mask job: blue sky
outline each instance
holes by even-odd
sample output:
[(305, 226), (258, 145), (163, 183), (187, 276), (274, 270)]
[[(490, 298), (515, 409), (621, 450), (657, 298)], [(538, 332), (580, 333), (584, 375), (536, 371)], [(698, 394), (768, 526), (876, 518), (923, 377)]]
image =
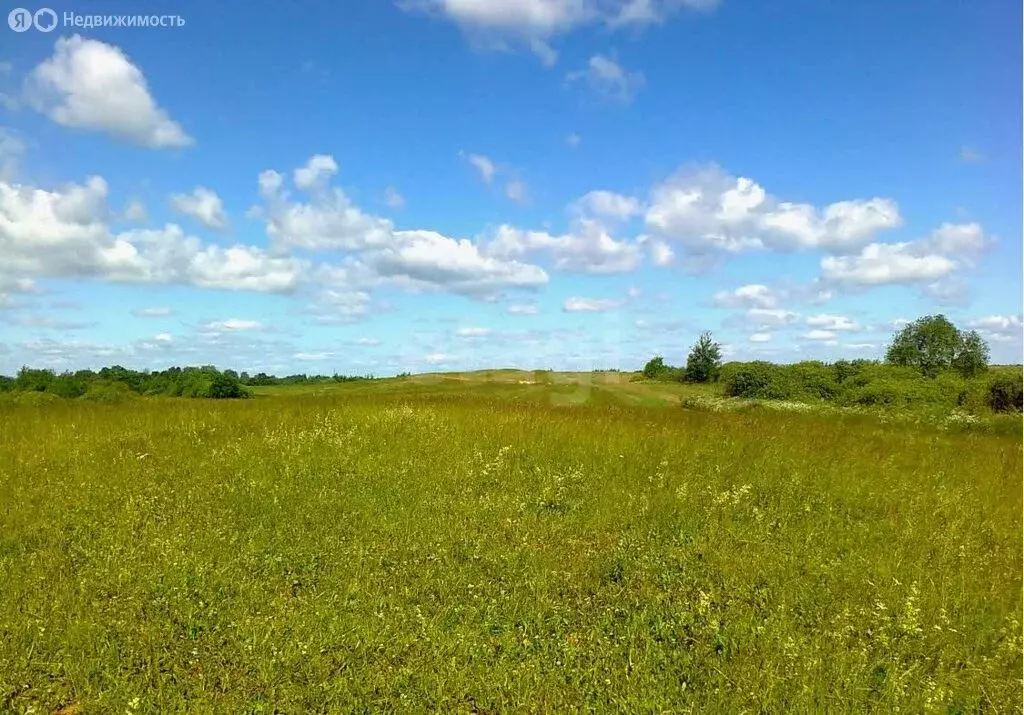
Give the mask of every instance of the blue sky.
[(733, 360), (877, 357), (900, 321), (939, 311), (985, 335), (998, 362), (1020, 362), (1022, 348), (1021, 5), (1008, 2), (751, 3), (734, 0), (356, 0), (304, 6), (253, 1), (242, 14), (218, 3), (148, 3), (147, 13), (184, 18), (168, 27), (77, 26), (64, 15), (135, 15), (137, 2), (50, 3), (61, 20), (53, 32), (4, 30), (0, 58), (0, 372), (10, 374), (24, 364), (64, 369), (117, 363), (138, 367), (199, 364), (278, 372), (394, 373), (504, 366), (565, 369), (637, 368), (654, 353), (680, 364), (699, 331), (711, 330)]

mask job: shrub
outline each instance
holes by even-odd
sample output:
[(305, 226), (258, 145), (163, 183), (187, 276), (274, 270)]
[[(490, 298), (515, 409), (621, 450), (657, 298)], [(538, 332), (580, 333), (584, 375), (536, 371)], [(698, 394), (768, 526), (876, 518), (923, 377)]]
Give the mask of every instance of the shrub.
[(124, 402), (132, 398), (133, 394), (131, 390), (127, 384), (120, 382), (111, 382), (104, 381), (93, 383), (79, 398), (83, 400), (100, 403), (113, 404)]
[(646, 363), (642, 371), (645, 378), (652, 379), (657, 379), (667, 368), (662, 357), (660, 356), (655, 356)]
[(725, 383), (725, 394), (734, 397), (769, 399), (790, 399), (794, 394), (793, 385), (779, 366), (763, 361), (755, 361), (747, 363), (729, 363), (723, 369), (722, 377)]
[(1024, 377), (1021, 372), (1014, 374), (1001, 374), (996, 376), (989, 382), (986, 403), (994, 411), (998, 413), (1015, 412), (1024, 412)]
[(808, 361), (789, 366), (784, 366), (780, 368), (782, 378), (792, 386), (790, 392), (797, 396), (801, 396), (821, 400), (834, 400), (838, 394), (839, 388), (836, 378), (836, 372), (823, 363), (816, 361)]

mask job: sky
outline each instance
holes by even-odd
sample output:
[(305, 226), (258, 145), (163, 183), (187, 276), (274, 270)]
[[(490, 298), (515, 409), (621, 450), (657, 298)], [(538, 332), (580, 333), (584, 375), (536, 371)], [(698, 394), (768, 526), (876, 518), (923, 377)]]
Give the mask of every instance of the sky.
[(141, 369), (208, 364), (250, 372), (376, 374), (510, 367), (565, 370), (638, 369), (656, 353), (679, 365), (700, 332), (710, 330), (729, 360), (880, 358), (894, 330), (919, 316), (940, 313), (987, 338), (996, 363), (1022, 362), (1022, 10), (1020, 2), (751, 0), (386, 0), (295, 3), (148, 2), (154, 26), (135, 23), (139, 3), (50, 3), (56, 24), (27, 6), (44, 27), (0, 28), (0, 373), (13, 374), (23, 365), (64, 370), (118, 364)]

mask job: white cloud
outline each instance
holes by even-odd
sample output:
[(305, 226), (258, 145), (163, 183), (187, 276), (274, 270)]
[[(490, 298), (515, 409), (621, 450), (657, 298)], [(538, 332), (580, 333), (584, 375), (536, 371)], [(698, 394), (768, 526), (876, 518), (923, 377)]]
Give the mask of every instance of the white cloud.
[(292, 357), (296, 360), (313, 362), (326, 360), (332, 357), (334, 353), (326, 352), (300, 352), (294, 354)]
[(601, 218), (624, 221), (643, 212), (642, 204), (635, 198), (604, 190), (595, 190), (586, 194), (574, 202), (571, 208), (584, 215), (593, 215)]
[(995, 332), (1020, 332), (1022, 329), (1022, 315), (1010, 315), (1006, 316), (998, 315), (994, 315), (971, 320), (967, 324), (968, 328), (987, 330)]
[(379, 346), (382, 342), (380, 340), (372, 338), (358, 338), (353, 341), (354, 344), (362, 346), (371, 347)]
[(599, 24), (611, 28), (648, 25), (662, 22), (678, 9), (707, 10), (717, 5), (717, 0), (407, 0), (402, 4), (405, 8), (440, 14), (455, 22), (472, 38), (518, 38), (523, 41), (548, 64), (549, 58), (537, 50), (533, 43), (586, 25)]
[(805, 321), (808, 326), (815, 328), (819, 328), (830, 331), (856, 331), (861, 329), (861, 326), (856, 322), (844, 316), (824, 314), (817, 314), (819, 315), (808, 316)]
[(438, 352), (439, 353), (431, 353), (424, 356), (424, 360), (428, 363), (433, 364), (439, 364), (447, 362), (451, 360), (452, 356), (447, 354)]
[(479, 327), (464, 327), (456, 330), (456, 336), (464, 338), (471, 338), (486, 337), (492, 333), (491, 329)]
[(551, 253), (555, 260), (555, 268), (562, 271), (603, 274), (633, 271), (640, 263), (640, 252), (638, 246), (632, 243), (614, 239), (600, 222), (590, 219), (578, 218), (573, 221), (570, 234), (556, 235), (541, 231), (529, 231), (506, 225), (499, 226), (485, 248), (489, 255), (505, 258), (520, 257), (532, 251), (546, 251)]
[(218, 331), (222, 330), (235, 332), (240, 331), (250, 331), (263, 329), (264, 326), (258, 321), (243, 319), (232, 318), (228, 320), (208, 322), (204, 327), (210, 330)]
[(142, 222), (146, 221), (148, 217), (148, 213), (145, 206), (140, 200), (135, 199), (128, 202), (122, 214), (125, 220), (136, 222)]
[(535, 315), (539, 313), (539, 307), (535, 305), (511, 305), (508, 309), (508, 313), (516, 315)]
[(0, 253), (5, 259), (0, 265), (0, 274), (17, 278), (48, 277), (97, 278), (114, 282), (184, 283), (202, 287), (279, 292), (287, 292), (295, 288), (305, 267), (303, 262), (293, 258), (269, 255), (262, 248), (240, 245), (225, 247), (204, 244), (174, 224), (153, 230), (134, 230), (113, 234), (108, 227), (107, 184), (101, 177), (91, 177), (83, 185), (72, 184), (52, 190), (0, 182)]
[(921, 243), (923, 248), (942, 254), (966, 254), (979, 252), (990, 245), (990, 241), (985, 235), (982, 227), (979, 223), (960, 224), (944, 223), (933, 231), (931, 235)]
[(836, 333), (832, 331), (818, 329), (820, 330), (812, 330), (803, 334), (802, 337), (809, 340), (822, 341), (834, 340), (836, 337)]
[(284, 179), (284, 175), (274, 170), (265, 170), (259, 174), (258, 179), (259, 192), (262, 197), (270, 199), (277, 196), (283, 185)]
[(466, 160), (479, 174), (481, 179), (488, 184), (492, 183), (497, 170), (495, 164), (487, 156), (479, 154), (465, 154), (460, 151), (460, 156), (463, 156)]
[(863, 244), (880, 230), (901, 225), (901, 219), (896, 204), (888, 199), (878, 198), (840, 201), (819, 209), (809, 204), (782, 202), (769, 195), (762, 187), (749, 178), (729, 176), (714, 166), (679, 171), (653, 189), (645, 218), (648, 228), (663, 238), (698, 252), (713, 250), (732, 252), (759, 249), (789, 250), (818, 248), (833, 251), (846, 251)]
[(956, 269), (957, 263), (952, 259), (936, 254), (922, 254), (918, 246), (910, 242), (888, 244), (873, 243), (866, 246), (857, 254), (850, 256), (829, 256), (822, 259), (821, 264), (824, 280), (840, 284), (858, 286), (869, 286), (930, 281), (948, 276)]
[(151, 148), (182, 147), (192, 145), (195, 141), (158, 106), (150, 93), (147, 82), (142, 73), (119, 48), (97, 41), (75, 36), (56, 40), (54, 55), (33, 69), (26, 81), (25, 90), (29, 105), (62, 126), (107, 132), (117, 137)]
[(1019, 315), (995, 315), (974, 319), (967, 322), (967, 327), (976, 331), (986, 340), (1003, 343), (1018, 342), (1022, 341), (1022, 331), (1024, 331), (1024, 316)]
[(769, 342), (772, 338), (771, 333), (761, 332), (750, 334), (749, 338), (750, 342), (761, 343)]
[(558, 53), (545, 41), (538, 38), (534, 38), (529, 41), (528, 45), (530, 49), (541, 61), (547, 67), (552, 67), (557, 63), (558, 57)]
[(136, 309), (132, 311), (132, 314), (137, 317), (166, 317), (172, 315), (173, 313), (172, 309), (168, 307), (152, 307), (148, 308)]
[(158, 333), (153, 336), (153, 340), (159, 343), (169, 343), (173, 341), (173, 336), (168, 333)]
[(457, 240), (432, 231), (394, 231), (392, 244), (373, 253), (369, 260), (376, 272), (381, 276), (407, 279), (414, 285), (438, 287), (476, 297), (487, 297), (507, 288), (536, 288), (549, 282), (545, 270), (533, 265), (483, 254), (477, 245), (465, 239)]
[(771, 309), (767, 308), (752, 308), (746, 311), (745, 316), (746, 321), (754, 326), (759, 331), (780, 327), (793, 324), (799, 320), (799, 315), (794, 312), (782, 309), (775, 308)]
[(17, 173), (21, 158), (25, 149), (24, 143), (10, 130), (4, 127), (0, 127), (0, 181), (13, 181)]
[(341, 250), (360, 251), (386, 245), (391, 242), (393, 231), (392, 221), (365, 213), (353, 204), (341, 189), (337, 188), (314, 197), (309, 203), (291, 202), (282, 190), (282, 176), (276, 172), (267, 171), (260, 175), (261, 191), (268, 202), (265, 213), (267, 220), (267, 234), (279, 247), (312, 250)]
[(712, 301), (716, 307), (743, 308), (775, 308), (779, 306), (780, 296), (767, 286), (760, 284), (749, 284), (730, 291), (720, 291), (715, 294)]
[(306, 203), (291, 201), (283, 185), (283, 175), (267, 170), (260, 177), (261, 192), (266, 200), (267, 232), (277, 248), (299, 248), (312, 251), (342, 250), (360, 254), (361, 270), (365, 275), (355, 293), (351, 286), (326, 302), (333, 304), (341, 300), (344, 316), (365, 312), (367, 304), (362, 295), (363, 289), (383, 279), (412, 290), (443, 289), (477, 298), (493, 298), (503, 290), (511, 288), (535, 288), (548, 282), (548, 275), (537, 266), (484, 252), (473, 241), (455, 239), (430, 230), (396, 230), (391, 220), (364, 213), (339, 189), (319, 191)]
[(569, 146), (574, 148), (579, 146), (582, 140), (578, 134), (574, 133), (569, 133), (566, 138), (566, 142)]
[(199, 185), (189, 194), (172, 194), (171, 199), (172, 206), (177, 212), (191, 217), (208, 228), (219, 230), (226, 229), (228, 221), (222, 200), (215, 192)]
[(296, 187), (302, 190), (307, 190), (315, 188), (338, 172), (338, 166), (333, 157), (329, 155), (322, 155), (318, 154), (311, 157), (305, 166), (294, 169), (293, 180)]
[(649, 248), (651, 260), (656, 266), (663, 267), (670, 265), (675, 261), (675, 254), (671, 246), (667, 243), (657, 239), (645, 241)]
[(402, 195), (397, 189), (392, 186), (386, 188), (384, 195), (384, 203), (391, 208), (398, 209), (404, 208), (406, 204), (405, 198)]
[(647, 82), (642, 72), (631, 72), (625, 69), (613, 59), (599, 54), (590, 58), (585, 69), (568, 73), (565, 80), (570, 83), (581, 81), (601, 97), (621, 103), (629, 103), (635, 96), (638, 90)]
[(622, 301), (607, 299), (591, 299), (575, 297), (571, 297), (563, 303), (563, 310), (566, 312), (605, 312), (617, 309), (622, 305)]
[(527, 188), (525, 183), (519, 179), (512, 179), (507, 182), (505, 188), (505, 193), (508, 198), (518, 203), (524, 203), (527, 198)]

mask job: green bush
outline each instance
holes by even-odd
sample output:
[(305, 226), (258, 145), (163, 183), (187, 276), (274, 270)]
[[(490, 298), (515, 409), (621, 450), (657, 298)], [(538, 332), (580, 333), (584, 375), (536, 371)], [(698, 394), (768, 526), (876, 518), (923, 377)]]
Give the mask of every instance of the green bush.
[(756, 399), (791, 399), (795, 392), (793, 383), (780, 366), (763, 361), (754, 361), (746, 363), (729, 363), (722, 367), (721, 378), (725, 385), (724, 389), (726, 396)]
[(1020, 371), (1013, 374), (1000, 374), (991, 379), (988, 386), (986, 404), (995, 412), (1000, 413), (1024, 411), (1024, 377)]
[(646, 363), (642, 371), (645, 378), (650, 379), (656, 379), (660, 377), (663, 372), (670, 368), (665, 364), (662, 356), (655, 356)]
[(781, 366), (780, 370), (785, 382), (791, 385), (790, 391), (793, 396), (830, 401), (835, 399), (839, 392), (839, 385), (836, 380), (836, 372), (824, 363), (816, 361), (807, 361), (788, 366)]
[(95, 382), (79, 398), (83, 400), (93, 402), (109, 404), (114, 404), (124, 402), (133, 398), (134, 394), (127, 384), (119, 382), (104, 382)]

